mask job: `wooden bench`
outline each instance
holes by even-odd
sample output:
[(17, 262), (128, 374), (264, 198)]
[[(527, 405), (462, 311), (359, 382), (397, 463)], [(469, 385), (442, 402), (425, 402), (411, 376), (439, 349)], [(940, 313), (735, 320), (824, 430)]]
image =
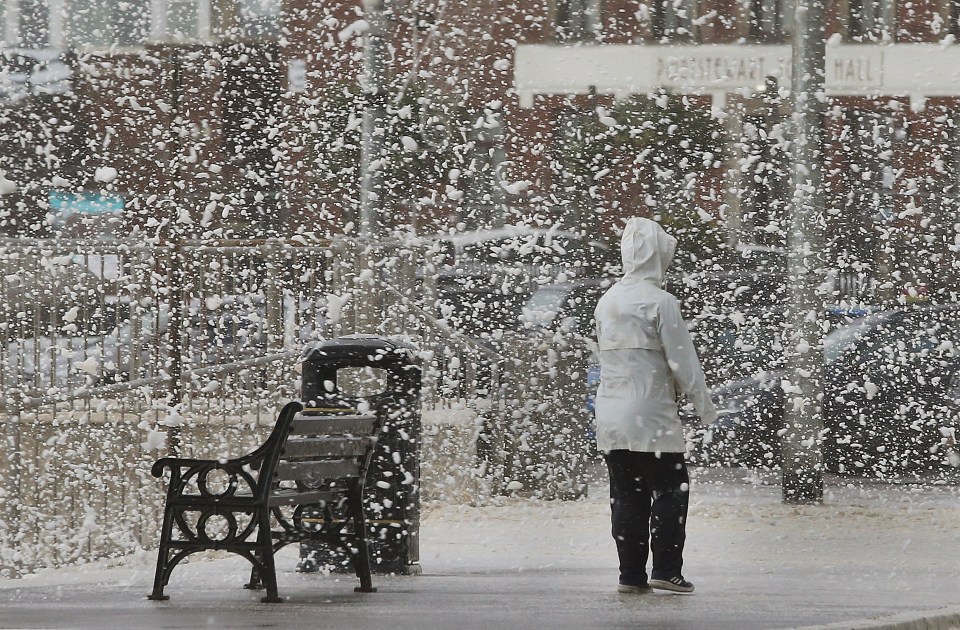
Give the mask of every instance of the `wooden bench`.
[(305, 410), (300, 402), (290, 402), (281, 411), (271, 435), (259, 448), (244, 456), (227, 460), (208, 460), (165, 457), (155, 462), (151, 472), (157, 478), (170, 471), (154, 587), (148, 599), (167, 600), (164, 590), (176, 565), (192, 553), (207, 550), (225, 550), (241, 555), (252, 564), (251, 580), (245, 588), (268, 590), (263, 602), (279, 602), (274, 553), (285, 545), (296, 542), (317, 541), (346, 550), (360, 582), (357, 592), (374, 592), (362, 502), (364, 483), (384, 414), (356, 415), (325, 415)]

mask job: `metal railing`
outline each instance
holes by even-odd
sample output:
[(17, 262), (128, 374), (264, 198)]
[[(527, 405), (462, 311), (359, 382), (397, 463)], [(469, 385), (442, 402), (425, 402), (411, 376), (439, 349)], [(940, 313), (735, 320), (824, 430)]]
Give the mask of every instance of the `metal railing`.
[(502, 409), (501, 360), (493, 351), (456, 332), (431, 314), (431, 281), (421, 273), (418, 251), (399, 243), (323, 242), (310, 244), (280, 241), (189, 243), (167, 246), (125, 243), (0, 240), (0, 334), (0, 415), (6, 440), (0, 452), (0, 574), (14, 575), (37, 568), (128, 553), (154, 545), (162, 497), (148, 471), (154, 458), (172, 449), (186, 456), (238, 453), (263, 440), (281, 403), (300, 394), (299, 365), (306, 344), (341, 334), (370, 333), (402, 337), (418, 345), (425, 365), (423, 406), (431, 410), (455, 405)]

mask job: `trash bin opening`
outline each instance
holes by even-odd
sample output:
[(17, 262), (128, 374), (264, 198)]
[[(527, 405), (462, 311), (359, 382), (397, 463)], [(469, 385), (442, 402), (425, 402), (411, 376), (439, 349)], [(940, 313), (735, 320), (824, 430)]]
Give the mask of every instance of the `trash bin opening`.
[(367, 366), (362, 367), (345, 367), (338, 369), (335, 386), (341, 395), (352, 398), (368, 398), (380, 395), (386, 392), (388, 385), (388, 375), (386, 370)]

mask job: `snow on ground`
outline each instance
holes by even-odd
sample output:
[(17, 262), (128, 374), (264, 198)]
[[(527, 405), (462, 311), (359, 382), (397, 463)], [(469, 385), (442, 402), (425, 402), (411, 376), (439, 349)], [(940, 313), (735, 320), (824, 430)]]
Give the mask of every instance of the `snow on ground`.
[[(873, 566), (877, 553), (886, 557), (890, 578), (895, 578), (900, 563), (905, 570), (919, 563), (955, 568), (960, 575), (960, 486), (911, 486), (870, 483), (851, 483), (849, 487), (829, 485), (822, 506), (783, 505), (779, 486), (743, 471), (708, 470), (694, 473), (688, 531), (687, 576), (695, 580), (697, 563), (707, 561), (720, 563), (730, 554), (759, 566), (812, 566), (828, 571), (837, 566), (849, 567), (859, 562)], [(521, 499), (504, 499), (498, 505), (479, 508), (445, 505), (428, 506), (424, 515), (424, 563), (449, 561), (452, 555), (477, 567), (495, 567), (515, 569), (569, 568), (615, 564), (615, 552), (608, 534), (609, 522), (605, 481), (598, 475), (587, 500), (574, 502), (533, 502)]]
[(499, 628), (503, 627), (752, 629), (782, 628), (838, 622), (960, 605), (960, 486), (830, 482), (824, 506), (784, 506), (776, 480), (739, 471), (709, 470), (694, 473), (685, 572), (699, 590), (691, 597), (657, 594), (632, 598), (616, 594), (616, 557), (609, 531), (606, 484), (599, 473), (588, 498), (573, 502), (547, 502), (508, 497), (483, 507), (425, 504), (421, 532), (421, 577), (376, 576), (377, 594), (354, 594), (352, 576), (295, 574), (296, 549), (286, 549), (280, 557), (280, 591), (289, 601), (281, 606), (261, 605), (255, 594), (240, 589), (248, 568), (236, 558), (194, 561), (176, 570), (167, 591), (172, 601), (161, 604), (144, 600), (152, 579), (154, 555), (148, 552), (115, 561), (48, 571), (20, 580), (0, 580), (0, 627), (96, 627), (107, 614), (123, 627), (256, 627), (273, 624), (291, 627), (406, 628)]

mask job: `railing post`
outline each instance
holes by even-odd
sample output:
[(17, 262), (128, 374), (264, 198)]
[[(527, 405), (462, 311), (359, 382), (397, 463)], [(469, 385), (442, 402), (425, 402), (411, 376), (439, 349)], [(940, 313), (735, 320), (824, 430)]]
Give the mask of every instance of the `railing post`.
[(327, 317), (325, 336), (331, 338), (354, 332), (354, 328), (346, 321), (349, 311), (353, 307), (346, 304), (353, 297), (350, 288), (356, 275), (356, 249), (350, 241), (338, 240), (330, 244), (333, 254), (330, 260), (331, 269), (327, 302)]
[(339, 312), (331, 326), (331, 337), (360, 333), (377, 334), (382, 316), (381, 307), (384, 298), (380, 295), (381, 289), (376, 280), (381, 271), (378, 266), (376, 257), (380, 251), (376, 243), (365, 239), (342, 241), (334, 245), (336, 253), (335, 257), (332, 290)]
[(283, 347), (283, 301), (281, 286), (281, 275), (283, 268), (281, 260), (283, 249), (279, 240), (270, 238), (264, 243), (263, 248), (265, 263), (265, 318), (267, 346), (268, 352), (275, 352)]
[(381, 308), (383, 301), (379, 286), (375, 281), (382, 275), (382, 269), (379, 263), (384, 251), (379, 243), (366, 239), (362, 239), (358, 244), (354, 282), (354, 311), (356, 319), (355, 329), (357, 334), (379, 334), (384, 313)]
[(3, 522), (0, 531), (2, 545), (9, 545), (8, 550), (0, 555), (0, 576), (12, 578), (20, 576), (21, 565), (10, 553), (14, 546), (19, 544), (22, 531), (22, 508), (20, 487), (21, 469), (21, 434), (22, 392), (15, 388), (9, 391), (6, 399), (0, 399), (0, 411), (4, 418), (4, 436), (6, 468), (3, 474), (3, 493), (0, 497), (3, 504), (2, 514)]

